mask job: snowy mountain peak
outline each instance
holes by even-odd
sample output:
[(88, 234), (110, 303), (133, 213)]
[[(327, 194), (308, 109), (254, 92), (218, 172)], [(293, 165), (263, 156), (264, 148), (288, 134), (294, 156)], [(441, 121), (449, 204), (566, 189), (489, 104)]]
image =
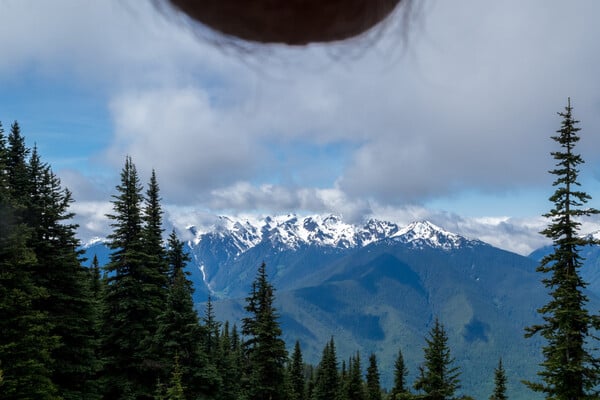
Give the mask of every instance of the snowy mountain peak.
[(449, 232), (438, 226), (428, 221), (420, 221), (412, 223), (400, 230), (393, 236), (394, 240), (411, 245), (414, 247), (432, 247), (447, 250), (461, 247), (470, 241), (459, 235)]
[(207, 229), (202, 231), (196, 230), (194, 244), (198, 245), (203, 240), (226, 242), (230, 244), (230, 251), (234, 254), (240, 254), (261, 243), (268, 242), (271, 246), (284, 249), (297, 249), (302, 246), (315, 246), (345, 249), (365, 246), (386, 239), (390, 239), (416, 247), (433, 247), (445, 249), (457, 248), (470, 241), (458, 235), (447, 231), (427, 221), (415, 222), (402, 229), (396, 224), (391, 222), (373, 219), (366, 221), (364, 225), (355, 225), (344, 222), (340, 216), (334, 215), (314, 215), (303, 217), (292, 214), (277, 216), (269, 216), (259, 219), (240, 219), (224, 216), (219, 217), (213, 225)]

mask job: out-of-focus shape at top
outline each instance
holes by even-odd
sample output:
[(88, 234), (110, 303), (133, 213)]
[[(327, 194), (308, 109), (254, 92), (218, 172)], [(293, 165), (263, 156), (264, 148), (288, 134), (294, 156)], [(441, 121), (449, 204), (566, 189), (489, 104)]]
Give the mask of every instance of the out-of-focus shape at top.
[(340, 41), (359, 36), (382, 22), (401, 3), (409, 0), (167, 0), (175, 9), (185, 14), (193, 20), (219, 33), (245, 41), (268, 44), (275, 43), (294, 45)]

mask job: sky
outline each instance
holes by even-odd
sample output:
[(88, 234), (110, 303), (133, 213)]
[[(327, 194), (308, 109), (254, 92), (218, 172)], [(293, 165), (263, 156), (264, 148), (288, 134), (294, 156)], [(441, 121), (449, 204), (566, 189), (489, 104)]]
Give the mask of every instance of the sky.
[[(35, 146), (76, 198), (73, 207), (82, 241), (109, 233), (107, 215), (126, 155), (131, 155), (144, 183), (155, 168), (166, 212), (166, 225), (182, 230), (189, 224), (208, 224), (215, 215), (315, 214), (336, 213), (348, 222), (359, 223), (367, 218), (382, 218), (403, 225), (426, 218), (448, 230), (523, 254), (549, 242), (538, 233), (548, 222), (540, 216), (551, 208), (552, 178), (547, 171), (554, 166), (550, 153), (558, 149), (550, 138), (560, 126), (560, 117), (569, 96), (582, 129), (577, 149), (586, 162), (580, 170), (581, 187), (593, 197), (590, 206), (600, 208), (600, 23), (600, 1), (533, 0), (529, 1), (427, 0), (412, 3), (411, 9), (400, 7), (390, 19), (367, 36), (344, 43), (300, 47), (264, 46), (226, 42), (175, 14), (156, 8), (156, 2), (139, 0), (78, 1), (0, 0), (0, 120), (6, 130), (17, 119), (29, 146)], [(600, 217), (584, 220), (583, 233), (600, 230)]]

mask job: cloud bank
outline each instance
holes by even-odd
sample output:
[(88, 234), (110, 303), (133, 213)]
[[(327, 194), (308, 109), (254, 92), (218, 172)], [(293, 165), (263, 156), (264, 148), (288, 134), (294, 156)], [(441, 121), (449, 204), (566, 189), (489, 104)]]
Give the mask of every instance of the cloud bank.
[[(101, 103), (108, 120), (97, 121), (107, 131), (85, 130), (72, 135), (103, 135), (99, 147), (82, 154), (65, 133), (62, 157), (89, 161), (57, 171), (82, 203), (77, 207), (81, 215), (96, 220), (115, 184), (124, 156), (131, 155), (145, 179), (156, 168), (165, 200), (173, 210), (202, 210), (210, 213), (277, 212), (335, 212), (354, 221), (368, 215), (395, 215), (397, 220), (422, 216), (466, 232), (523, 252), (538, 242), (536, 215), (524, 220), (506, 218), (520, 205), (505, 194), (518, 191), (536, 193), (550, 186), (552, 135), (561, 122), (557, 115), (570, 95), (583, 128), (579, 150), (586, 161), (585, 180), (596, 183), (593, 174), (600, 170), (600, 136), (593, 134), (600, 129), (600, 81), (595, 70), (600, 61), (600, 27), (595, 20), (600, 11), (600, 3), (590, 0), (570, 3), (547, 1), (484, 3), (475, 0), (427, 1), (410, 25), (408, 37), (397, 29), (384, 29), (379, 40), (331, 47), (314, 46), (298, 49), (275, 47), (253, 49), (248, 53), (218, 44), (157, 11), (151, 2), (127, 1), (101, 2), (6, 0), (0, 6), (4, 18), (0, 31), (0, 83), (27, 88), (29, 80), (67, 88), (81, 95), (75, 101)], [(451, 209), (426, 211), (426, 204), (474, 192), (507, 197), (506, 205), (498, 202), (493, 212), (460, 220)], [(68, 133), (73, 115), (55, 116)], [(99, 230), (99, 222), (89, 222), (88, 232)], [(31, 86), (32, 97), (46, 89)], [(546, 198), (539, 199), (540, 214), (546, 207)], [(594, 185), (591, 195), (600, 198), (600, 188)]]

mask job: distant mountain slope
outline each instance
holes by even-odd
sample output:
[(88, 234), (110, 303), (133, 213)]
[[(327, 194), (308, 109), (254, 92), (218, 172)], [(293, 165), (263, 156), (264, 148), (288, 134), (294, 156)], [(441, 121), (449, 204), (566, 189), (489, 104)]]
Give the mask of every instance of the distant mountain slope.
[[(600, 296), (600, 245), (592, 245), (581, 248), (580, 253), (583, 259), (583, 265), (580, 271), (582, 277), (588, 284), (587, 289), (591, 292), (599, 296)], [(553, 250), (553, 246), (545, 246), (532, 252), (528, 257), (536, 261), (537, 265), (545, 255), (550, 254)]]
[[(524, 340), (524, 328), (537, 320), (536, 309), (546, 302), (545, 291), (539, 282), (539, 276), (534, 272), (535, 262), (524, 257), (497, 249), (483, 243), (470, 241), (469, 245), (448, 249), (413, 245), (392, 238), (358, 249), (312, 275), (313, 285), (277, 291), (286, 342), (291, 343), (299, 337), (308, 360), (317, 362), (324, 343), (331, 335), (335, 337), (341, 357), (346, 357), (358, 349), (365, 355), (372, 351), (376, 352), (380, 360), (384, 384), (391, 385), (393, 364), (397, 351), (401, 348), (411, 371), (410, 382), (414, 378), (423, 356), (424, 338), (434, 318), (438, 316), (447, 327), (452, 350), (463, 373), (461, 377), (464, 391), (478, 398), (488, 398), (493, 386), (493, 370), (499, 357), (503, 358), (510, 380), (510, 398), (521, 399), (536, 398), (519, 383), (521, 379), (535, 379), (535, 371), (540, 360), (539, 340)], [(243, 315), (243, 299), (219, 301), (215, 310), (225, 319), (236, 321)], [(277, 275), (277, 267), (273, 264), (268, 270), (272, 276)]]
[[(453, 354), (462, 370), (463, 392), (482, 399), (489, 397), (493, 386), (493, 370), (501, 356), (509, 378), (509, 395), (511, 399), (538, 399), (519, 382), (523, 379), (536, 379), (535, 372), (541, 358), (540, 339), (524, 340), (524, 328), (540, 320), (536, 310), (548, 300), (545, 288), (541, 285), (535, 258), (546, 249), (527, 257), (504, 251), (477, 240), (467, 239), (422, 220), (402, 228), (390, 222), (372, 220), (360, 226), (349, 225), (336, 216), (300, 217), (289, 215), (253, 221), (220, 217), (213, 226), (203, 230), (189, 226), (193, 239), (187, 243), (192, 260), (188, 266), (196, 291), (195, 298), (199, 308), (211, 293), (218, 319), (239, 323), (244, 314), (244, 302), (259, 264), (266, 261), (269, 276), (274, 285), (286, 342), (290, 346), (299, 338), (307, 361), (317, 363), (325, 343), (333, 335), (336, 339), (340, 361), (359, 349), (365, 357), (372, 351), (378, 354), (383, 383), (388, 386), (392, 383), (393, 362), (401, 347), (411, 373), (409, 381), (413, 381), (423, 356), (424, 338), (436, 315), (446, 325)], [(600, 247), (589, 247), (587, 263), (598, 263)], [(591, 309), (599, 309), (600, 302), (594, 292), (598, 278), (590, 288)], [(89, 257), (93, 251), (103, 251), (99, 242), (86, 249)], [(588, 276), (595, 276), (589, 267)]]

